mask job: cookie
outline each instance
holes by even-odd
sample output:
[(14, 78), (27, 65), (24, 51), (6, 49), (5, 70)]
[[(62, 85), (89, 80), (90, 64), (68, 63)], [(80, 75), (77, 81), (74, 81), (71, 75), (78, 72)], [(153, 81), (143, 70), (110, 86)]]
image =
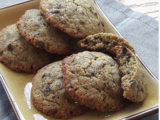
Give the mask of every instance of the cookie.
[(144, 70), (142, 66), (137, 58), (135, 54), (134, 48), (124, 39), (117, 36), (111, 33), (100, 33), (98, 34), (92, 35), (87, 37), (84, 39), (79, 41), (78, 44), (80, 46), (86, 48), (90, 50), (94, 50), (98, 51), (107, 52), (114, 54), (116, 54), (117, 59), (120, 65), (120, 67), (119, 69), (122, 77), (121, 80), (122, 81), (121, 85), (123, 89), (123, 96), (128, 99), (134, 102), (141, 102), (145, 99), (146, 93), (146, 81), (144, 73)]
[(39, 69), (51, 62), (52, 56), (46, 52), (42, 50), (36, 48), (28, 43), (19, 33), (17, 27), (16, 29), (16, 24), (14, 24), (7, 26), (8, 27), (2, 29), (0, 33), (0, 62), (1, 62), (11, 69), (15, 71), (20, 71), (30, 73), (34, 73)]
[(40, 5), (41, 12), (46, 16), (47, 21), (53, 25), (55, 27), (56, 27), (65, 32), (71, 36), (75, 38), (83, 38), (89, 35), (96, 34), (94, 33), (104, 32), (104, 24), (101, 19), (95, 8), (94, 8), (92, 3), (87, 0), (41, 0)]
[(97, 33), (99, 34), (91, 35), (89, 36), (84, 39), (79, 41), (78, 44), (80, 46), (84, 48), (86, 48), (92, 50), (97, 50), (105, 52), (114, 53), (114, 47), (118, 45), (124, 45), (126, 46), (134, 52), (134, 50), (132, 46), (124, 39), (114, 34), (110, 33)]
[(83, 113), (84, 110), (85, 112), (86, 107), (80, 105), (70, 98), (65, 89), (63, 83), (63, 78), (61, 69), (62, 63), (63, 62), (59, 61), (50, 64), (44, 67), (40, 70), (37, 73), (33, 79), (32, 84), (33, 84), (31, 92), (31, 95), (34, 106), (40, 111), (55, 118), (64, 119), (71, 118), (71, 117), (79, 115)]
[(45, 17), (41, 14), (40, 10), (36, 9), (30, 9), (32, 10), (27, 10), (24, 14), (19, 20), (17, 23), (17, 27), (19, 30), (19, 31), (25, 39), (36, 47), (39, 48), (46, 50), (48, 52), (58, 54), (66, 54), (70, 53), (70, 46), (69, 46), (72, 39), (72, 38), (63, 32), (58, 29), (47, 23)]
[(144, 73), (144, 69), (140, 62), (139, 61), (134, 53), (129, 49), (125, 46), (118, 46), (114, 48), (116, 52), (117, 60), (119, 61), (120, 67), (119, 69), (121, 74), (121, 81), (122, 81), (121, 85), (123, 89), (123, 96), (128, 99), (134, 102), (141, 102), (145, 99), (146, 93), (146, 86), (147, 82)]
[(120, 110), (123, 106), (123, 99), (121, 85), (118, 67), (118, 65), (115, 60), (114, 60), (109, 56), (100, 52), (93, 52), (85, 51), (77, 54), (74, 54), (64, 59), (62, 63), (62, 70), (64, 83), (64, 87), (65, 87), (69, 95), (79, 103), (88, 107), (92, 109), (96, 109), (99, 111), (104, 112), (108, 112)]

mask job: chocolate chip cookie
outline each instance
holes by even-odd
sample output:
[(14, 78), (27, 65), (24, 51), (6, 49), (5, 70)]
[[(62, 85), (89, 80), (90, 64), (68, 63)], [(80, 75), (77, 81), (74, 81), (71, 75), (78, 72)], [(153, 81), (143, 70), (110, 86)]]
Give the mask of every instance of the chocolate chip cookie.
[(121, 85), (118, 67), (118, 65), (115, 60), (114, 60), (108, 55), (104, 54), (100, 52), (93, 52), (86, 51), (75, 54), (74, 54), (64, 59), (62, 63), (62, 69), (64, 84), (64, 86), (69, 94), (75, 101), (92, 109), (96, 109), (102, 112), (103, 112), (110, 111), (108, 112), (120, 110), (123, 106), (123, 99)]
[(63, 77), (61, 69), (62, 63), (61, 61), (60, 61), (49, 64), (40, 70), (39, 70), (33, 79), (32, 84), (33, 84), (32, 89), (31, 95), (32, 97), (33, 103), (36, 108), (42, 112), (55, 118), (67, 119), (68, 118), (82, 114), (86, 107), (82, 106), (78, 104), (73, 100), (70, 97), (67, 93), (64, 87), (63, 82)]
[(114, 53), (114, 47), (118, 45), (124, 45), (128, 47), (128, 48), (134, 52), (134, 50), (132, 46), (124, 39), (112, 33), (99, 33), (97, 34), (91, 35), (86, 37), (86, 38), (79, 41), (78, 44), (80, 46), (84, 48), (86, 48), (92, 50), (96, 50), (104, 52)]
[(17, 26), (20, 32), (25, 38), (25, 39), (36, 47), (39, 48), (46, 50), (48, 52), (58, 54), (67, 54), (70, 52), (70, 48), (69, 44), (71, 44), (68, 42), (71, 42), (72, 38), (58, 29), (47, 23), (45, 17), (41, 14), (40, 10), (36, 9), (30, 9), (32, 10), (27, 10), (24, 14), (19, 20), (17, 23)]
[(15, 71), (19, 71), (31, 73), (35, 73), (36, 71), (44, 66), (49, 63), (50, 63), (53, 56), (44, 51), (40, 49), (36, 48), (28, 43), (19, 33), (17, 27), (16, 29), (16, 24), (12, 24), (14, 25), (10, 25), (5, 28), (2, 29), (0, 33), (0, 62), (4, 63), (6, 66)]
[(134, 102), (141, 102), (145, 99), (146, 93), (146, 86), (147, 82), (144, 73), (144, 69), (140, 62), (139, 61), (134, 53), (129, 49), (125, 46), (118, 46), (114, 48), (116, 52), (116, 55), (120, 65), (120, 68), (119, 68), (121, 75), (121, 81), (122, 81), (121, 85), (123, 89), (123, 96), (128, 99)]
[(56, 27), (65, 32), (71, 36), (77, 38), (83, 38), (89, 35), (101, 32), (104, 32), (104, 25), (99, 15), (96, 10), (91, 3), (87, 0), (41, 0), (40, 5), (41, 12), (46, 16), (47, 21), (53, 25), (55, 27)]

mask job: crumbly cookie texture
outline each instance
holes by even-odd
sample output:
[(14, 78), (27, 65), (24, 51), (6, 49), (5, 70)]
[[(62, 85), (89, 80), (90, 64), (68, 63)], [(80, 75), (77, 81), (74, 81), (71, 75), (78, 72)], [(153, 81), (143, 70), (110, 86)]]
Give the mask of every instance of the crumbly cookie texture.
[(79, 103), (88, 107), (92, 109), (96, 109), (102, 112), (111, 111), (115, 111), (120, 110), (123, 106), (123, 102), (122, 104), (123, 99), (121, 85), (118, 67), (118, 65), (115, 60), (114, 60), (109, 56), (105, 54), (98, 52), (93, 52), (86, 51), (76, 54), (74, 54), (64, 59), (62, 63), (62, 71), (64, 78), (63, 77), (64, 83), (64, 85), (67, 91), (72, 98)]
[(47, 23), (45, 17), (41, 14), (40, 10), (36, 9), (30, 9), (32, 10), (27, 10), (22, 17), (21, 17), (17, 23), (17, 28), (18, 28), (20, 33), (25, 37), (25, 39), (36, 47), (39, 48), (44, 49), (48, 52), (58, 54), (67, 54), (72, 51), (71, 50), (69, 45), (73, 38), (72, 38), (58, 29)]
[(114, 53), (114, 47), (118, 45), (124, 45), (126, 46), (134, 52), (134, 50), (132, 46), (124, 39), (114, 34), (110, 33), (99, 33), (97, 34), (91, 35), (86, 37), (86, 38), (79, 41), (78, 44), (80, 46), (84, 48), (90, 49), (93, 50), (98, 50), (104, 52)]
[(11, 69), (15, 71), (20, 71), (24, 72), (33, 73), (37, 72), (37, 70), (41, 68), (47, 64), (51, 62), (51, 55), (44, 51), (36, 48), (28, 43), (19, 33), (17, 27), (16, 29), (16, 24), (12, 24), (14, 25), (10, 25), (5, 28), (2, 29), (0, 33), (0, 62), (1, 62)]
[(104, 32), (104, 24), (101, 20), (100, 16), (95, 9), (91, 3), (87, 0), (41, 0), (40, 5), (41, 12), (46, 16), (47, 21), (53, 25), (54, 26), (65, 32), (71, 36), (77, 38), (83, 38), (89, 35), (101, 32)]
[(63, 82), (63, 76), (61, 70), (62, 63), (63, 62), (59, 61), (50, 64), (44, 67), (40, 70), (38, 72), (33, 79), (32, 84), (33, 84), (32, 89), (31, 96), (35, 107), (42, 112), (55, 118), (64, 119), (70, 118), (74, 116), (81, 115), (86, 108), (86, 107), (80, 105), (74, 102), (67, 93), (64, 87)]
[(145, 99), (146, 93), (146, 86), (147, 82), (144, 73), (144, 69), (140, 62), (139, 61), (134, 53), (129, 49), (125, 46), (117, 46), (113, 49), (115, 49), (117, 58), (119, 62), (120, 66), (120, 68), (119, 69), (122, 77), (121, 80), (122, 81), (121, 85), (123, 89), (123, 96), (128, 99), (134, 102), (141, 102)]

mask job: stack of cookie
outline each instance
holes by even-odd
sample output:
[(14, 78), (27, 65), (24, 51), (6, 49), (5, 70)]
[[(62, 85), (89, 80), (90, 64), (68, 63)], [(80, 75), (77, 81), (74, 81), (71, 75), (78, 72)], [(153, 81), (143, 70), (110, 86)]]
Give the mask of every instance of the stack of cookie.
[[(108, 112), (117, 111), (121, 109), (128, 103), (127, 99), (133, 102), (141, 102), (144, 100), (146, 93), (146, 82), (144, 76), (142, 67), (135, 54), (133, 47), (124, 39), (110, 33), (104, 33), (104, 25), (99, 15), (88, 0), (41, 0), (40, 5), (40, 10), (36, 9), (28, 10), (23, 15), (16, 24), (10, 25), (3, 29), (0, 33), (0, 62), (1, 62), (11, 69), (19, 72), (36, 73), (36, 74), (32, 82), (33, 85), (31, 94), (34, 106), (40, 111), (55, 118), (60, 118), (65, 119), (80, 115), (88, 109), (95, 109), (102, 112)], [(116, 60), (109, 55), (106, 53), (116, 54)], [(87, 49), (91, 51), (83, 51), (84, 49)], [(94, 52), (90, 50), (98, 51)], [(71, 55), (67, 57), (66, 55)]]

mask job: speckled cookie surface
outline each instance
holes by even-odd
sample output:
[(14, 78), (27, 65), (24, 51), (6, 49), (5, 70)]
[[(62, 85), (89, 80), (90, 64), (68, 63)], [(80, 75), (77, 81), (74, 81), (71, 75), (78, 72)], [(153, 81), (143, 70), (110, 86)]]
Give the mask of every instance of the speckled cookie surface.
[(114, 60), (109, 56), (105, 54), (98, 52), (93, 52), (85, 51), (77, 54), (74, 54), (64, 59), (62, 63), (62, 71), (64, 78), (64, 85), (67, 91), (72, 98), (79, 103), (88, 107), (92, 109), (96, 109), (103, 112), (108, 111), (116, 111), (122, 108), (123, 106), (122, 100), (123, 102), (122, 92), (119, 73), (118, 66), (118, 65), (115, 60)]
[(0, 61), (13, 70), (18, 71), (34, 73), (39, 69), (44, 66), (50, 62), (51, 62), (51, 55), (44, 51), (36, 48), (28, 43), (19, 33), (17, 27), (16, 29), (16, 24), (12, 24), (14, 25), (10, 25), (5, 28), (1, 30), (0, 35)]
[(78, 104), (73, 101), (66, 92), (66, 91), (63, 84), (63, 78), (61, 70), (62, 61), (57, 61), (59, 62), (52, 63), (46, 66), (40, 70), (38, 72), (33, 79), (32, 84), (33, 84), (31, 93), (34, 106), (39, 110), (44, 113), (49, 115), (55, 118), (60, 118), (64, 119), (79, 115), (86, 109), (85, 107)]
[(128, 99), (134, 102), (141, 102), (145, 99), (146, 93), (146, 86), (147, 82), (144, 73), (144, 69), (134, 53), (129, 49), (125, 46), (118, 46), (114, 48), (116, 52), (116, 55), (120, 65), (120, 67), (119, 69), (122, 77), (121, 80), (122, 81), (121, 85), (123, 89), (123, 96)]
[(124, 45), (126, 46), (134, 52), (134, 50), (132, 46), (124, 39), (114, 34), (110, 33), (99, 33), (97, 34), (91, 35), (86, 37), (86, 38), (79, 41), (78, 44), (80, 46), (84, 48), (86, 48), (92, 50), (96, 50), (104, 52), (114, 53), (114, 47), (118, 45)]
[(72, 38), (63, 32), (58, 29), (47, 23), (45, 17), (41, 14), (40, 10), (36, 9), (30, 9), (32, 10), (27, 10), (24, 14), (19, 20), (17, 23), (17, 26), (19, 30), (22, 35), (23, 36), (24, 36), (26, 40), (35, 46), (39, 48), (44, 49), (48, 52), (58, 54), (68, 54), (70, 51), (70, 47), (69, 45)]
[(100, 18), (99, 14), (96, 11), (92, 4), (87, 0), (41, 0), (40, 4), (40, 8), (42, 12), (46, 17), (48, 22), (52, 24), (54, 26), (60, 29), (70, 35), (76, 38), (83, 38), (89, 35), (101, 32), (104, 32), (104, 25)]

